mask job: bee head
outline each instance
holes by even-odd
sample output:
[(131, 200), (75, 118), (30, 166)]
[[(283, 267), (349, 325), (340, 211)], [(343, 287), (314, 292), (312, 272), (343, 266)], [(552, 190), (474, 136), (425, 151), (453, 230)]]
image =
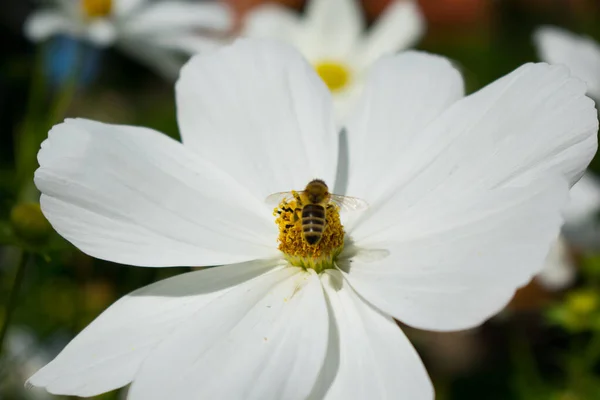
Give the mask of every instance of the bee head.
[(315, 179), (308, 183), (305, 189), (305, 194), (308, 198), (310, 202), (315, 203), (320, 203), (328, 199), (329, 196), (328, 187), (324, 181), (319, 179)]

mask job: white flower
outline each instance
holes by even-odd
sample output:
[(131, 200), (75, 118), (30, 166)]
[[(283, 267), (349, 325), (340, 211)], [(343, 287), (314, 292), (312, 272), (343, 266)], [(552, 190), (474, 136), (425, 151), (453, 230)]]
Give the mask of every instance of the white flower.
[[(534, 41), (536, 45), (541, 59), (549, 63), (566, 65), (574, 76), (578, 77), (586, 82), (588, 89), (588, 95), (600, 102), (600, 46), (590, 38), (576, 35), (555, 27), (545, 26), (537, 29), (534, 35)], [(570, 202), (564, 212), (565, 226), (568, 238), (580, 245), (597, 248), (600, 241), (600, 236), (593, 220), (600, 209), (600, 183), (591, 173), (587, 173), (572, 189), (570, 193)], [(544, 269), (538, 277), (538, 281), (543, 284), (546, 288), (554, 290), (563, 289), (572, 283), (576, 275), (574, 263), (568, 250), (569, 246), (562, 237), (549, 253)]]
[(573, 75), (585, 81), (588, 86), (588, 94), (600, 102), (600, 45), (591, 38), (584, 36), (580, 36), (559, 28), (550, 26), (544, 26), (537, 29), (534, 35), (534, 39), (540, 58), (545, 61), (552, 64), (560, 64), (568, 66)]
[[(417, 328), (442, 331), (473, 328), (504, 307), (517, 288), (527, 283), (540, 267), (561, 226), (560, 211), (570, 184), (577, 180), (596, 150), (597, 114), (582, 82), (570, 77), (566, 68), (531, 63), (464, 99), (461, 75), (442, 57), (413, 52), (383, 58), (373, 69), (357, 112), (349, 119), (340, 149), (328, 90), (301, 55), (282, 45), (270, 42), (242, 41), (213, 53), (194, 57), (183, 69), (176, 90), (182, 144), (150, 129), (71, 119), (53, 128), (41, 149), (36, 179), (43, 211), (57, 231), (91, 257), (140, 266), (222, 266), (183, 274), (140, 289), (116, 302), (84, 330), (57, 357), (28, 381), (53, 393), (89, 396), (128, 385), (130, 399), (377, 399), (402, 397), (413, 400), (433, 398), (433, 388), (419, 357), (392, 317)], [(272, 210), (263, 201), (270, 193), (299, 189), (316, 177), (370, 203), (368, 210), (344, 221), (345, 247), (331, 245), (344, 237), (335, 207), (327, 212), (328, 224), (321, 240), (313, 248), (301, 240), (301, 224), (276, 225)], [(314, 264), (316, 251), (321, 251), (320, 270), (296, 266)], [(294, 212), (280, 208), (277, 220)]]
[(394, 0), (370, 29), (366, 31), (365, 21), (357, 1), (353, 0), (309, 0), (307, 6), (305, 16), (301, 16), (284, 7), (273, 4), (268, 4), (255, 8), (245, 17), (242, 34), (247, 37), (277, 39), (294, 46), (307, 58), (332, 92), (337, 115), (340, 119), (346, 116), (359, 96), (368, 70), (377, 59), (387, 53), (395, 52), (409, 48), (421, 37), (424, 29), (424, 20), (416, 3), (412, 0)]
[(231, 27), (231, 17), (226, 7), (217, 3), (190, 3), (181, 1), (117, 0), (52, 0), (53, 7), (34, 12), (25, 23), (25, 33), (33, 41), (43, 41), (54, 35), (61, 34), (71, 36), (88, 41), (98, 46), (108, 46), (115, 45), (166, 76), (175, 78), (184, 61), (182, 54), (191, 55), (204, 50), (211, 49), (219, 45), (217, 41), (201, 34), (203, 30), (223, 32)]

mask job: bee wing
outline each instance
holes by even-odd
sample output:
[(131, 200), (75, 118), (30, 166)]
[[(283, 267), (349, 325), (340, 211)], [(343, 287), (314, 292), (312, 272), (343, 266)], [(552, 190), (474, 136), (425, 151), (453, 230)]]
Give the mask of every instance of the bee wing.
[(363, 210), (368, 208), (368, 203), (361, 199), (353, 197), (340, 195), (332, 194), (330, 200), (339, 207), (341, 211), (356, 211)]
[(265, 203), (266, 203), (270, 206), (276, 206), (280, 204), (284, 199), (288, 202), (294, 199), (292, 192), (279, 192), (270, 195), (265, 199)]

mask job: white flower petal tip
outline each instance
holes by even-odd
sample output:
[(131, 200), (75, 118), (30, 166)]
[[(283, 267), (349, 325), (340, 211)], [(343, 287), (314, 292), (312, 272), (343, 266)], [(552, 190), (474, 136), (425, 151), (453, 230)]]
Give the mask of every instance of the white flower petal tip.
[(42, 194), (40, 202), (43, 212), (58, 233), (89, 255), (114, 262), (142, 266), (210, 266), (278, 256), (276, 245), (277, 230), (272, 221), (271, 212), (262, 201), (257, 200), (239, 183), (214, 166), (189, 151), (180, 143), (150, 129), (129, 126), (111, 125), (80, 119), (67, 121), (53, 128), (37, 156), (40, 166), (35, 175), (35, 183)]
[(276, 39), (288, 43), (292, 43), (296, 40), (300, 27), (300, 19), (298, 15), (286, 7), (276, 4), (268, 3), (264, 3), (250, 10), (246, 15), (243, 21), (242, 31), (241, 35), (245, 37), (253, 38)]
[[(260, 278), (279, 265), (279, 260), (260, 260), (251, 262), (203, 270), (179, 275), (139, 289), (120, 299), (105, 311), (87, 327), (51, 362), (26, 381), (28, 386), (42, 387), (52, 394), (65, 394), (89, 397), (127, 385), (135, 378), (143, 362), (155, 352), (155, 347), (193, 320), (196, 313), (221, 298), (225, 299), (228, 293), (241, 293), (235, 299), (243, 297), (242, 289), (232, 289), (248, 281), (247, 287), (255, 279), (272, 279), (267, 276)], [(204, 338), (204, 332), (198, 335), (198, 339)], [(313, 300), (318, 301), (318, 291)], [(319, 316), (317, 309), (315, 316)]]
[(59, 12), (51, 10), (40, 10), (30, 15), (25, 22), (24, 27), (24, 32), (28, 39), (35, 42), (43, 41), (56, 34), (61, 33), (67, 33), (74, 28), (68, 19)]
[(304, 44), (306, 54), (311, 59), (315, 57), (322, 59), (346, 59), (353, 51), (365, 28), (362, 13), (358, 2), (349, 0), (310, 0), (307, 5), (304, 22), (303, 36), (300, 44)]
[(329, 270), (321, 275), (321, 279), (330, 309), (331, 327), (330, 345), (319, 383), (313, 390), (311, 398), (320, 399), (363, 399), (372, 398), (376, 399), (395, 398), (400, 394), (407, 398), (418, 400), (429, 400), (434, 398), (434, 390), (428, 375), (418, 355), (406, 337), (393, 319), (381, 313), (369, 305), (354, 292), (338, 271)]
[(533, 37), (539, 56), (542, 60), (552, 64), (562, 64), (568, 66), (573, 75), (585, 81), (588, 87), (590, 96), (599, 101), (600, 97), (600, 45), (595, 41), (589, 37), (577, 35), (563, 29), (551, 26), (543, 26), (536, 30)]
[[(485, 129), (489, 129), (496, 141), (489, 144), (505, 145), (501, 139), (508, 138), (515, 140), (517, 129), (521, 132), (522, 147), (513, 157), (513, 162), (508, 167), (517, 169), (513, 174), (521, 174), (522, 183), (528, 175), (539, 176), (545, 173), (555, 174), (560, 173), (566, 176), (571, 186), (578, 181), (597, 151), (598, 113), (593, 100), (586, 96), (586, 85), (580, 78), (571, 74), (567, 67), (536, 63), (523, 66), (464, 100), (463, 105), (475, 106), (479, 101), (478, 112), (485, 112), (487, 107), (492, 107), (487, 114), (480, 114), (484, 119)], [(506, 114), (506, 123), (493, 128), (489, 125), (492, 117)], [(521, 124), (510, 134), (503, 134), (505, 129), (512, 128), (515, 123)], [(546, 146), (535, 146), (535, 141), (546, 140)], [(497, 172), (506, 173), (502, 168), (498, 168)], [(515, 184), (520, 182), (518, 178), (513, 177)], [(510, 105), (506, 102), (511, 100), (515, 100)], [(462, 108), (457, 104), (456, 109)], [(536, 131), (535, 128), (544, 130)]]
[(115, 0), (113, 6), (115, 15), (121, 17), (126, 17), (131, 14), (135, 12), (140, 10), (146, 2), (148, 0)]
[(245, 184), (261, 202), (272, 193), (303, 188), (311, 179), (320, 178), (332, 185), (335, 178), (337, 162), (337, 137), (330, 94), (312, 68), (296, 50), (280, 42), (248, 39), (240, 39), (233, 44), (206, 55), (197, 55), (183, 67), (176, 89), (178, 121), (184, 145)]
[(356, 60), (361, 63), (363, 68), (367, 68), (375, 62), (383, 55), (404, 50), (416, 44), (424, 34), (426, 27), (426, 21), (417, 3), (411, 0), (396, 0), (390, 4), (358, 46)]
[(225, 32), (232, 28), (233, 24), (233, 16), (231, 10), (226, 6), (217, 2), (203, 3), (193, 3), (182, 1), (158, 1), (160, 2), (150, 3), (136, 15), (132, 15), (126, 27), (127, 32), (142, 35), (150, 35), (157, 36), (157, 32), (166, 35), (170, 35), (183, 32), (192, 33), (194, 29), (203, 30), (212, 30), (220, 32)]

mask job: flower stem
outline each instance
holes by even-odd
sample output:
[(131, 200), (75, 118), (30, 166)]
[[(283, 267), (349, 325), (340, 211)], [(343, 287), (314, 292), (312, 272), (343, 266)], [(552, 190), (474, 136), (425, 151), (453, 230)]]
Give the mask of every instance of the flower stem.
[(600, 357), (600, 332), (594, 332), (592, 337), (586, 348), (586, 350), (583, 356), (586, 367), (592, 372), (595, 364), (599, 361)]
[(22, 251), (13, 285), (9, 295), (5, 310), (5, 315), (0, 332), (0, 354), (2, 354), (3, 344), (13, 313), (16, 307), (18, 297), (20, 289), (25, 274), (26, 266), (29, 258), (27, 251)]
[(15, 144), (16, 184), (20, 188), (18, 195), (19, 201), (34, 201), (37, 197), (37, 192), (33, 186), (33, 172), (37, 166), (37, 162), (36, 155), (41, 141), (39, 132), (45, 129), (43, 122), (44, 106), (46, 94), (46, 84), (43, 71), (43, 52), (40, 47), (36, 54), (29, 88), (28, 101), (25, 117), (19, 129), (16, 133)]

